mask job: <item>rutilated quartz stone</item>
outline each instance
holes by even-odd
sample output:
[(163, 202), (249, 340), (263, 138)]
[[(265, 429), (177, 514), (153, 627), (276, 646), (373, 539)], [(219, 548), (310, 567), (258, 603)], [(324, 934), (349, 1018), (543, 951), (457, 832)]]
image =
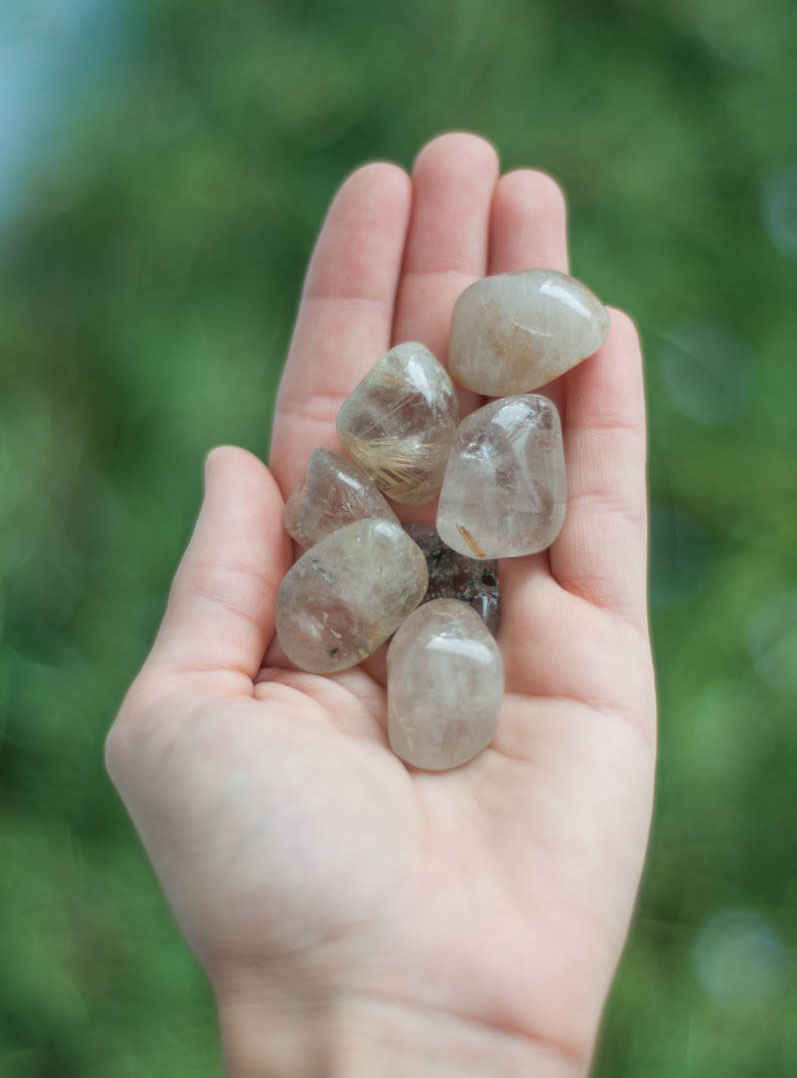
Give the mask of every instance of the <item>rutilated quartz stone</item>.
[(450, 599), (438, 599), (423, 605), (410, 615), (393, 638), (387, 652), (388, 735), (391, 748), (403, 760), (419, 768), (438, 770), (456, 767), (470, 760), (486, 747), (494, 736), (503, 694), (503, 670), (501, 656), (495, 641), (480, 618), (468, 604)]
[(461, 385), (482, 395), (495, 396), (524, 393), (543, 386), (597, 351), (607, 338), (610, 327), (609, 313), (595, 295), (581, 282), (556, 270), (538, 269), (486, 277), (469, 286), (458, 299), (453, 310), (449, 354), (451, 376)]
[(521, 556), (541, 551), (552, 543), (562, 527), (566, 506), (566, 476), (560, 419), (554, 404), (545, 397), (529, 394), (495, 400), (467, 416), (460, 424), (450, 456), (438, 505), (436, 527), (442, 540), (459, 553), (480, 559)]
[(388, 497), (403, 504), (422, 504), (430, 500), (439, 489), (459, 416), (456, 392), (447, 372), (428, 349), (416, 342), (404, 342), (387, 352), (358, 385), (340, 409), (337, 424), (339, 435), (350, 455)]
[(397, 517), (382, 494), (360, 468), (335, 451), (319, 448), (311, 454), (304, 477), (287, 501), (283, 516), (284, 526), (289, 535), (307, 550), (334, 530), (361, 519), (378, 518), (398, 523)]
[(332, 673), (355, 665), (372, 653), (392, 634), (422, 599), (429, 584), (424, 555), (399, 524), (384, 520), (367, 519), (357, 521), (331, 533), (304, 554), (287, 573), (280, 588), (276, 612), (276, 633), (283, 651), (296, 666), (315, 673)]
[(407, 523), (404, 528), (425, 555), (429, 579), (429, 583), (423, 602), (444, 598), (460, 600), (469, 604), (483, 620), (492, 634), (496, 635), (500, 621), (500, 599), (498, 565), (496, 560), (480, 560), (460, 554), (444, 543), (433, 526), (417, 523)]

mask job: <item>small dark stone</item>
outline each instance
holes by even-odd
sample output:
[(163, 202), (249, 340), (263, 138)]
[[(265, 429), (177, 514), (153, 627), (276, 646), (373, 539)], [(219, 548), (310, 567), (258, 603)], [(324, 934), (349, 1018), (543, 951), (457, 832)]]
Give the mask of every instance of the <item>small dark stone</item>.
[(440, 598), (455, 599), (469, 603), (481, 617), (492, 634), (496, 635), (500, 621), (500, 596), (497, 560), (483, 560), (468, 558), (454, 551), (443, 542), (433, 526), (412, 523), (405, 525), (405, 530), (423, 552), (427, 565), (430, 584), (422, 602)]

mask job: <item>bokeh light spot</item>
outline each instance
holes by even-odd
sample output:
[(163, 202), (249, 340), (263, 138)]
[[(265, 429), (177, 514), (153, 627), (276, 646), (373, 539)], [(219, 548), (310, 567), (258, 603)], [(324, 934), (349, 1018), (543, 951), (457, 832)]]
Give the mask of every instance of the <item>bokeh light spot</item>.
[(750, 351), (741, 340), (724, 327), (705, 324), (682, 328), (673, 333), (664, 346), (661, 355), (661, 370), (667, 392), (674, 407), (687, 418), (706, 425), (719, 425), (731, 422), (742, 412), (749, 398), (753, 361)]
[(782, 50), (786, 39), (787, 17), (778, 6), (759, 0), (697, 0), (694, 6), (694, 19), (698, 32), (709, 49), (717, 56), (729, 63), (755, 67), (771, 62)]
[(765, 604), (752, 618), (748, 630), (748, 649), (755, 669), (768, 686), (779, 694), (797, 696), (797, 590), (782, 594)]
[(778, 934), (766, 918), (755, 911), (725, 909), (712, 914), (698, 929), (693, 950), (693, 961), (697, 977), (705, 991), (718, 1006), (725, 1010), (740, 1014), (762, 1009), (772, 1002), (783, 989), (786, 976), (786, 950)]
[(797, 164), (775, 171), (764, 182), (761, 194), (761, 212), (764, 224), (769, 237), (774, 246), (790, 257), (797, 258)]

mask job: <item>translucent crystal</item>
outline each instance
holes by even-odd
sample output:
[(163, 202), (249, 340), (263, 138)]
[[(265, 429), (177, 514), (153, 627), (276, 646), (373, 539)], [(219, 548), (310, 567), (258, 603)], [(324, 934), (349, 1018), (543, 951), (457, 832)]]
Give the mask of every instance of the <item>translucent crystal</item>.
[(480, 559), (520, 556), (543, 550), (551, 544), (562, 527), (566, 506), (566, 478), (560, 419), (554, 404), (545, 397), (532, 394), (498, 399), (468, 415), (459, 426), (449, 460), (438, 505), (436, 526), (441, 539), (456, 551)]
[(421, 504), (431, 499), (439, 489), (459, 416), (455, 389), (447, 372), (427, 348), (417, 342), (406, 342), (396, 346), (380, 359), (343, 404), (338, 417), (338, 432), (350, 455), (389, 498), (404, 504)]
[(339, 453), (321, 448), (312, 453), (303, 479), (287, 501), (283, 516), (284, 528), (297, 542), (307, 549), (335, 530), (359, 519), (378, 518), (398, 522), (395, 514), (382, 494), (362, 470)]
[(453, 313), (449, 351), (449, 367), (454, 381), (480, 394), (491, 396), (525, 393), (546, 384), (598, 350), (609, 334), (610, 320), (608, 311), (585, 285), (566, 274), (553, 270), (538, 269), (483, 278), (466, 289), (456, 302)]
[(317, 673), (328, 673), (354, 666), (378, 648), (421, 601), (429, 583), (423, 554), (400, 525), (386, 520), (367, 519), (355, 522), (331, 533), (304, 554), (287, 573), (280, 588), (276, 612), (276, 631), (279, 642), (287, 657), (300, 668)]
[(392, 750), (407, 762), (421, 768), (439, 770), (456, 767), (471, 759), (487, 746), (494, 736), (503, 694), (503, 670), (501, 656), (495, 641), (480, 618), (468, 604), (449, 599), (438, 599), (423, 605), (407, 618), (392, 640), (387, 653), (388, 685), (388, 736)]
[(459, 554), (444, 543), (433, 526), (416, 523), (405, 524), (405, 530), (424, 552), (429, 576), (429, 584), (423, 602), (443, 598), (455, 599), (469, 603), (485, 623), (494, 636), (497, 632), (500, 620), (500, 602), (498, 564), (496, 560), (479, 560)]

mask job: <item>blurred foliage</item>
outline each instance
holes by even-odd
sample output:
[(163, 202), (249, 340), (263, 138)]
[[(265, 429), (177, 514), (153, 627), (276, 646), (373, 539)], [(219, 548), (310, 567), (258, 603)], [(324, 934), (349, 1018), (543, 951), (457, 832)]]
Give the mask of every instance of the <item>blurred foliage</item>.
[[(606, 299), (633, 312), (645, 336), (651, 427), (653, 613), (662, 719), (657, 818), (638, 918), (609, 1008), (596, 1074), (608, 1078), (766, 1078), (797, 1073), (797, 829), (794, 824), (794, 777), (797, 770), (797, 504), (795, 487), (797, 368), (797, 141), (793, 65), (797, 12), (792, 0), (426, 0), (235, 0), (68, 0), (5, 0), (0, 13), (0, 60), (36, 54), (42, 91), (11, 183), (0, 187), (0, 693), (0, 1073), (10, 1078), (213, 1075), (220, 1069), (210, 993), (177, 934), (102, 765), (103, 734), (149, 643), (200, 496), (200, 464), (209, 446), (230, 440), (266, 452), (270, 412), (305, 262), (326, 205), (344, 174), (366, 159), (385, 156), (408, 165), (424, 140), (448, 127), (480, 130), (499, 146), (505, 168), (532, 163), (557, 175), (569, 194), (574, 269)], [(21, 94), (13, 111), (22, 124), (27, 97)]]

